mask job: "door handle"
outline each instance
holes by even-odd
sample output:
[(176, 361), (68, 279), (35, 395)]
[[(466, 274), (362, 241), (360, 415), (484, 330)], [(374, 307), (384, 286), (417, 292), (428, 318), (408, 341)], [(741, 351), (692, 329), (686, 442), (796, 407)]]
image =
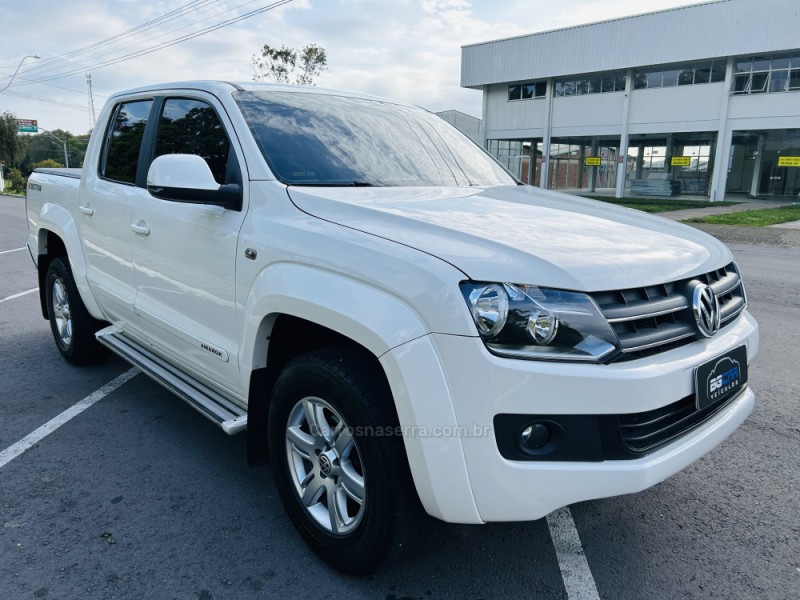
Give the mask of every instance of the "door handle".
[(80, 212), (88, 216), (93, 216), (94, 212), (93, 208), (89, 205), (80, 205), (79, 208)]
[(138, 234), (146, 236), (150, 234), (150, 228), (143, 224), (131, 224), (130, 226), (131, 230)]

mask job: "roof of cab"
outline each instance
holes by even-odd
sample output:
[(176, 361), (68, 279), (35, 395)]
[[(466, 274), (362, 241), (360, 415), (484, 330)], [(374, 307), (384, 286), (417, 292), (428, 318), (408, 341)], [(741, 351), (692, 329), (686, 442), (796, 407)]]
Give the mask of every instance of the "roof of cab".
[(193, 90), (209, 92), (217, 96), (227, 95), (237, 91), (277, 91), (295, 93), (307, 93), (360, 98), (409, 106), (405, 103), (386, 98), (367, 94), (322, 88), (272, 83), (250, 82), (232, 82), (217, 80), (194, 80), (191, 81), (168, 82), (148, 85), (126, 90), (113, 94), (112, 98), (149, 93), (161, 93), (172, 92), (176, 90)]

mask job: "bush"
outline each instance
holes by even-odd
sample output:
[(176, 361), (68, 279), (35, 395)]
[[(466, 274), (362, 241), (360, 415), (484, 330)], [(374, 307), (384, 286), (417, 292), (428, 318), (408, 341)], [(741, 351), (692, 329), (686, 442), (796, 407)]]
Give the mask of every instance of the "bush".
[(32, 164), (31, 168), (35, 170), (37, 168), (61, 168), (65, 165), (49, 158)]
[(11, 169), (8, 175), (8, 180), (10, 183), (10, 190), (20, 193), (24, 193), (26, 188), (27, 180), (19, 169)]

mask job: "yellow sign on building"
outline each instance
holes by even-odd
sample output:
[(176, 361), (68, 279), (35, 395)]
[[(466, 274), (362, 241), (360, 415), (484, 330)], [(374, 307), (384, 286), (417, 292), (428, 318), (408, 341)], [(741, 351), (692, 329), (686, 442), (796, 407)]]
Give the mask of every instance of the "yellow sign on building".
[(585, 160), (585, 165), (588, 166), (600, 166), (601, 164), (601, 158), (599, 157), (586, 157)]
[(671, 166), (687, 167), (691, 166), (691, 156), (673, 156), (671, 160)]
[(800, 156), (783, 156), (779, 157), (778, 164), (779, 167), (800, 167)]

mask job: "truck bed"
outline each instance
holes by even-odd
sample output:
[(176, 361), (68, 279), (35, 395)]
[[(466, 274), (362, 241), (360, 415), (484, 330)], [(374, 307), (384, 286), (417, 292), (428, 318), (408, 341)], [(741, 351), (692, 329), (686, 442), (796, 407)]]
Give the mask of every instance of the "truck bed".
[(72, 178), (76, 179), (80, 179), (82, 168), (36, 168), (34, 172), (43, 174), (60, 176)]

